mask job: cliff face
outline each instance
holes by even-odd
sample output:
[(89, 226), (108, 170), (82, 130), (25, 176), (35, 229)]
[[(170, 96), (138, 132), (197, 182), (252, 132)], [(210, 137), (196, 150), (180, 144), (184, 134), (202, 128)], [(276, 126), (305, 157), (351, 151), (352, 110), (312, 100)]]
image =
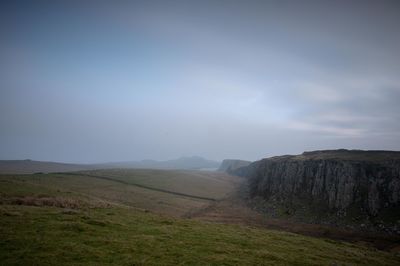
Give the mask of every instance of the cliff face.
[(382, 216), (386, 210), (398, 212), (390, 214), (396, 219), (400, 219), (400, 152), (370, 151), (358, 151), (339, 150), (335, 151), (327, 151), (307, 152), (297, 156), (282, 156), (265, 159), (251, 164), (247, 167), (238, 169), (235, 174), (248, 177), (250, 197), (259, 196), (266, 200), (288, 203), (300, 200), (323, 207), (327, 210), (338, 215), (347, 216), (350, 212), (373, 217)]
[(218, 170), (219, 171), (230, 173), (232, 173), (238, 170), (239, 168), (244, 167), (245, 167), (251, 164), (251, 162), (249, 161), (233, 159), (225, 159), (221, 164)]

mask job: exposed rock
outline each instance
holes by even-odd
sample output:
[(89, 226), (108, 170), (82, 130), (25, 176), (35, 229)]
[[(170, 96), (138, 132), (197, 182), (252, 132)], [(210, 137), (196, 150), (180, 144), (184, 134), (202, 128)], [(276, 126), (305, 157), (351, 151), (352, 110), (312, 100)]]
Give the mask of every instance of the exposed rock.
[(221, 164), (218, 170), (219, 171), (227, 172), (228, 173), (232, 173), (242, 167), (245, 167), (251, 164), (251, 162), (249, 161), (240, 160), (232, 159), (225, 159)]
[(289, 208), (288, 213), (302, 205), (312, 209), (318, 209), (320, 216), (331, 214), (335, 216), (352, 218), (357, 217), (358, 220), (373, 219), (383, 220), (386, 224), (400, 219), (400, 152), (382, 151), (335, 150), (329, 151), (306, 152), (296, 156), (281, 156), (264, 159), (253, 163), (246, 167), (239, 168), (232, 173), (248, 177), (250, 197), (261, 197), (268, 202), (275, 200), (282, 203)]

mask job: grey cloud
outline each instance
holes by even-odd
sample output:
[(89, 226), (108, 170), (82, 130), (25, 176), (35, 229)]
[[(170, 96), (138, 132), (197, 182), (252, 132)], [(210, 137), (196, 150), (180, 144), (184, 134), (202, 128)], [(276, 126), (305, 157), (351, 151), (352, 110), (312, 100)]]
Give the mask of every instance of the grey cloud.
[[(0, 44), (0, 99), (0, 158), (26, 158), (77, 162), (122, 161), (149, 158), (162, 160), (187, 155), (200, 155), (219, 160), (230, 157), (254, 160), (266, 156), (328, 148), (399, 149), (400, 111), (398, 102), (400, 98), (400, 31), (400, 5), (394, 1), (219, 1), (148, 1), (129, 3), (101, 3), (94, 8), (86, 4), (74, 4), (43, 6), (4, 6), (1, 32), (7, 41)], [(40, 17), (37, 11), (46, 8), (46, 16)]]

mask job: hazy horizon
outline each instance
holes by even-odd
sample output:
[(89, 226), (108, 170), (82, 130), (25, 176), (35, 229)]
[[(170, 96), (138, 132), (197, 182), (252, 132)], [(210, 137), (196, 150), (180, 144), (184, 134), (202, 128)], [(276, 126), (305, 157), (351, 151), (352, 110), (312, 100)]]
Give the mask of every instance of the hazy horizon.
[(400, 3), (396, 1), (314, 1), (60, 1), (12, 1), (0, 3), (0, 159), (26, 159), (75, 163), (92, 163), (147, 160), (165, 160), (194, 155), (217, 161), (232, 158), (254, 161), (265, 157), (287, 154), (298, 154), (304, 151), (330, 149), (400, 150)]

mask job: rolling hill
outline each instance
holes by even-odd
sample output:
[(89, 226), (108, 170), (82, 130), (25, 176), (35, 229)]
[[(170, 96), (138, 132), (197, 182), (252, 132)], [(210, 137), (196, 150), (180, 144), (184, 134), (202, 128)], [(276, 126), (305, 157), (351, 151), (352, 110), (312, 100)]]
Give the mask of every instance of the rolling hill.
[(232, 224), (221, 224), (183, 218), (194, 211), (198, 211), (229, 196), (242, 182), (241, 178), (215, 172), (193, 171), (139, 170), (113, 169), (54, 174), (16, 175), (0, 175), (0, 260), (3, 265), (195, 265), (385, 265), (397, 265), (400, 260), (395, 254), (374, 249), (365, 246), (277, 231)]
[(27, 159), (28, 160), (0, 160), (0, 174), (31, 174), (39, 172), (45, 173), (54, 172), (64, 172), (85, 170), (96, 169), (100, 166), (95, 165), (75, 164), (61, 163), (57, 162), (35, 161)]
[(215, 170), (219, 167), (220, 163), (215, 161), (205, 159), (198, 156), (194, 156), (190, 157), (182, 157), (177, 159), (164, 161), (149, 160), (122, 162), (117, 162), (93, 164), (74, 164), (55, 162), (37, 161), (26, 159), (28, 160), (0, 160), (0, 174), (31, 174), (40, 172), (42, 173), (65, 172), (100, 169), (123, 168), (146, 169), (175, 169), (198, 170)]

